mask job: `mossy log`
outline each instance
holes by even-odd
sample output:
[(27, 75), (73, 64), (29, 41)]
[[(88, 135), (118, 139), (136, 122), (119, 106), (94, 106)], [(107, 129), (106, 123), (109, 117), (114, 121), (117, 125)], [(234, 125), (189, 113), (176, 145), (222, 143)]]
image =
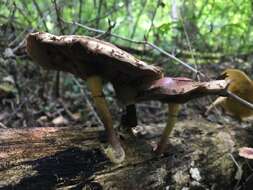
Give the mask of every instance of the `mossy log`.
[[(127, 157), (126, 161), (119, 165), (111, 164), (101, 151), (105, 145), (104, 129), (94, 128), (64, 127), (58, 127), (19, 129), (0, 129), (0, 189), (16, 189), (20, 190), (35, 189), (118, 189), (122, 190), (129, 189), (133, 190), (142, 189), (212, 189), (232, 189), (236, 183), (235, 176), (238, 168), (232, 158), (233, 157), (239, 164), (246, 161), (238, 156), (238, 148), (242, 146), (248, 146), (253, 140), (253, 134), (251, 129), (243, 129), (238, 126), (225, 126), (210, 123), (203, 121), (188, 121), (178, 122), (170, 139), (170, 143), (164, 155), (157, 157), (152, 153), (150, 144), (154, 143), (154, 139), (144, 140), (129, 138), (122, 138), (122, 142), (126, 151)], [(162, 127), (158, 127), (154, 128), (158, 131), (162, 131)], [(246, 175), (247, 170), (243, 170), (243, 175)]]

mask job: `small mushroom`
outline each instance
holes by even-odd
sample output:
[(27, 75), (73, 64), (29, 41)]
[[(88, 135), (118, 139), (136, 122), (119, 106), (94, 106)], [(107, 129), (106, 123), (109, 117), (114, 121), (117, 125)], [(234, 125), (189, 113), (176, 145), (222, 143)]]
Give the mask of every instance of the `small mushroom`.
[(44, 68), (72, 73), (76, 76), (86, 80), (98, 112), (105, 127), (108, 137), (108, 141), (111, 147), (106, 152), (111, 161), (115, 163), (119, 163), (123, 161), (125, 157), (125, 153), (113, 128), (113, 121), (104, 97), (102, 90), (102, 79), (111, 82), (115, 90), (118, 99), (127, 106), (127, 112), (124, 119), (127, 125), (133, 126), (137, 124), (136, 117), (133, 117), (135, 121), (131, 121), (132, 116), (136, 114), (134, 104), (141, 101), (158, 100), (169, 104), (168, 122), (167, 126), (163, 134), (157, 150), (158, 153), (162, 153), (166, 145), (168, 137), (176, 121), (177, 113), (179, 109), (179, 104), (195, 98), (211, 94), (222, 95), (226, 86), (227, 82), (223, 80), (219, 81), (203, 82), (195, 82), (190, 79), (184, 78), (174, 78), (164, 77), (160, 68), (146, 63), (136, 58), (130, 54), (109, 43), (93, 38), (85, 36), (68, 35), (64, 36), (56, 36), (48, 33), (40, 32), (35, 33), (30, 33), (27, 38), (27, 52), (32, 59)]

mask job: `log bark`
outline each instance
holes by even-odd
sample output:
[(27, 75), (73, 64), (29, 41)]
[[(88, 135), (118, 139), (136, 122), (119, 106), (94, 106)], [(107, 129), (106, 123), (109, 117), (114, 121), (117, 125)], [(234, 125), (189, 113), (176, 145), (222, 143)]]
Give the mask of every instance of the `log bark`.
[[(0, 189), (25, 189), (114, 189), (170, 189), (220, 189), (232, 189), (236, 183), (235, 177), (238, 169), (231, 156), (239, 163), (246, 161), (238, 157), (238, 148), (242, 146), (248, 146), (253, 139), (252, 129), (244, 129), (237, 126), (225, 126), (209, 123), (205, 121), (198, 122), (187, 120), (188, 121), (178, 122), (170, 139), (170, 143), (164, 155), (157, 157), (152, 153), (150, 145), (154, 144), (155, 139), (144, 140), (140, 136), (136, 139), (132, 138), (122, 138), (122, 142), (126, 151), (127, 156), (127, 160), (119, 165), (114, 165), (109, 162), (102, 152), (102, 146), (105, 146), (105, 138), (103, 129), (95, 128), (65, 127), (58, 127), (19, 129), (0, 129)], [(158, 126), (156, 128), (152, 128), (160, 133), (162, 127)], [(247, 170), (243, 168), (243, 175), (246, 175)]]

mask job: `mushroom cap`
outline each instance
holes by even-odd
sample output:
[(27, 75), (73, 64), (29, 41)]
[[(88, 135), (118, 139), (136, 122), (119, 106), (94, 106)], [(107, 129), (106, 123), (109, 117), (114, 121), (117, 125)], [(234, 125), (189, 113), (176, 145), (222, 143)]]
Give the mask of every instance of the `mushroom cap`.
[(138, 97), (136, 97), (137, 101), (152, 100), (158, 100), (164, 102), (180, 103), (184, 103), (192, 99), (208, 95), (224, 95), (225, 90), (228, 84), (228, 81), (224, 80), (217, 80), (206, 82), (198, 82), (194, 81), (191, 79), (183, 77), (179, 77), (175, 78), (171, 77), (165, 77), (160, 79), (152, 81), (150, 84), (146, 84), (146, 88), (145, 86), (142, 91), (138, 94)]
[(127, 85), (135, 83), (141, 83), (161, 78), (163, 75), (161, 69), (155, 66), (150, 65), (136, 58), (130, 54), (122, 50), (110, 43), (86, 36), (69, 35), (63, 36), (58, 36), (43, 32), (29, 33), (27, 39), (27, 54), (36, 62), (47, 69), (50, 69), (69, 72), (83, 79), (93, 75), (97, 75), (114, 83)]

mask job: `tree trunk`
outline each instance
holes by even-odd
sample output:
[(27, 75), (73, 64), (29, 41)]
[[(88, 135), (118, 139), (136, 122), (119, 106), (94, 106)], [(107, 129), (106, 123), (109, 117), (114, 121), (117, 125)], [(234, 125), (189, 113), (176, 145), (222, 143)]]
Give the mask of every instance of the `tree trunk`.
[[(246, 160), (238, 157), (237, 151), (239, 147), (248, 145), (253, 140), (252, 131), (233, 126), (223, 126), (210, 123), (204, 121), (198, 122), (188, 120), (183, 122), (178, 122), (170, 139), (170, 143), (166, 152), (163, 156), (157, 157), (152, 153), (150, 144), (154, 144), (154, 139), (147, 140), (144, 142), (143, 138), (122, 138), (122, 142), (125, 149), (127, 157), (126, 161), (119, 165), (114, 165), (109, 162), (102, 152), (102, 146), (105, 146), (104, 130), (96, 128), (58, 127), (20, 129), (0, 129), (0, 189), (16, 189), (20, 190), (35, 189), (116, 189), (124, 190), (153, 189), (183, 189), (181, 188), (190, 189), (231, 189), (236, 185), (235, 175), (237, 171), (236, 165), (232, 157), (239, 163)], [(154, 130), (161, 131), (162, 127), (157, 126)], [(247, 168), (243, 170), (243, 175), (247, 175)]]

